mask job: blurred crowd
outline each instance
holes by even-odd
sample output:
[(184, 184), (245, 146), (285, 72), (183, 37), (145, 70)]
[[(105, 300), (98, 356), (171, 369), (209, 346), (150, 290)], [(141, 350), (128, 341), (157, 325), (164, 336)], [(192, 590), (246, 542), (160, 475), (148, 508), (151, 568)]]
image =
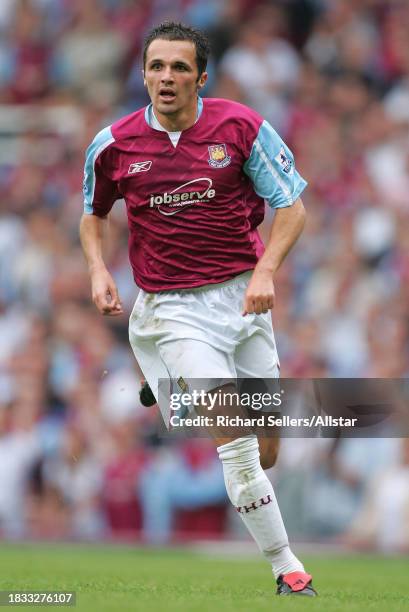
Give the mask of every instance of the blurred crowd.
[[(4, 537), (140, 537), (151, 542), (165, 542), (177, 536), (232, 533), (239, 527), (228, 507), (219, 463), (208, 440), (165, 442), (158, 434), (157, 409), (145, 409), (138, 403), (139, 375), (128, 344), (127, 317), (110, 320), (100, 317), (91, 303), (89, 281), (78, 239), (78, 225), (81, 214), (84, 151), (98, 130), (148, 102), (141, 78), (142, 39), (151, 26), (165, 19), (181, 20), (206, 30), (213, 47), (205, 95), (235, 99), (254, 108), (270, 121), (294, 152), (297, 168), (310, 184), (303, 198), (309, 216), (304, 234), (277, 276), (274, 321), (283, 377), (407, 377), (409, 372), (409, 3), (398, 0), (65, 0), (1, 0), (0, 11), (0, 530)], [(290, 531), (302, 538), (339, 538), (346, 542), (388, 549), (409, 549), (409, 444), (400, 440), (340, 440), (283, 440), (279, 468), (272, 474)], [(136, 294), (127, 259), (127, 224), (123, 201), (114, 206), (105, 258), (115, 278), (126, 310), (131, 311)], [(384, 535), (385, 516), (393, 527)], [(264, 236), (272, 213), (267, 209)]]

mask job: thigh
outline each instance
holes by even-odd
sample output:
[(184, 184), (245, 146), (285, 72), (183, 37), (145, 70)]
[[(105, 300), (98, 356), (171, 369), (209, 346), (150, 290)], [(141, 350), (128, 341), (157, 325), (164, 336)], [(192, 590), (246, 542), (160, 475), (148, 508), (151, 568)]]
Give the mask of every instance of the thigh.
[(213, 302), (218, 304), (219, 290), (213, 290), (204, 292), (190, 293), (139, 294), (130, 318), (129, 334), (131, 345), (138, 363), (158, 402), (166, 425), (168, 426), (171, 414), (169, 403), (169, 393), (179, 393), (193, 389), (192, 384), (199, 385), (198, 391), (209, 391), (234, 380), (236, 376), (231, 347), (226, 339), (226, 322), (214, 313)]
[[(275, 342), (270, 313), (256, 316), (251, 327), (252, 334), (242, 342), (236, 350), (234, 358), (238, 379), (250, 379), (239, 384), (240, 389), (251, 393), (263, 393), (268, 392), (271, 396), (279, 390), (278, 383), (280, 372), (279, 360)], [(258, 438), (260, 453), (260, 462), (263, 469), (269, 469), (275, 464), (279, 449), (279, 431), (266, 424), (264, 427), (259, 427), (254, 430)], [(277, 412), (277, 407), (263, 408), (263, 414)], [(257, 413), (253, 410), (249, 410), (249, 415), (253, 416)]]
[(252, 434), (252, 427), (237, 423), (231, 424), (230, 419), (238, 417), (244, 420), (248, 417), (247, 410), (240, 407), (238, 391), (236, 385), (236, 375), (232, 358), (226, 354), (205, 343), (195, 340), (186, 339), (170, 343), (161, 344), (158, 348), (162, 360), (166, 365), (172, 379), (174, 391), (180, 393), (185, 389), (190, 393), (195, 390), (199, 392), (203, 390), (214, 399), (211, 410), (206, 406), (200, 405), (194, 407), (194, 414), (208, 418), (205, 430), (208, 436), (219, 446), (238, 438)]
[(279, 377), (279, 360), (274, 338), (273, 330), (266, 317), (270, 317), (269, 312), (268, 315), (254, 315), (257, 317), (265, 317), (263, 321), (255, 321), (251, 328), (249, 336), (240, 342), (234, 353), (234, 362), (238, 378), (259, 378), (266, 379)]
[[(209, 379), (209, 385), (213, 384), (213, 378), (217, 382), (218, 380), (235, 378), (236, 375), (232, 358), (227, 354), (215, 348), (210, 344), (203, 341), (192, 338), (184, 337), (186, 338), (176, 338), (172, 340), (158, 343), (157, 350), (171, 377), (175, 379), (182, 377), (188, 379)], [(186, 328), (186, 336), (190, 333)]]

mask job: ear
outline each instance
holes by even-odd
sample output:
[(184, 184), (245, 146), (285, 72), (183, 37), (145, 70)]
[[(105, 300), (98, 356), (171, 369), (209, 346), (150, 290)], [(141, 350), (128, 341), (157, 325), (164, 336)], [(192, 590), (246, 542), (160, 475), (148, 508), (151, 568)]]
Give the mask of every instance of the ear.
[(203, 72), (199, 78), (197, 84), (197, 86), (198, 90), (202, 89), (206, 83), (208, 77), (208, 73), (207, 72)]
[(142, 68), (141, 73), (142, 71), (143, 83), (146, 88), (147, 86), (145, 75), (144, 69), (143, 70)]

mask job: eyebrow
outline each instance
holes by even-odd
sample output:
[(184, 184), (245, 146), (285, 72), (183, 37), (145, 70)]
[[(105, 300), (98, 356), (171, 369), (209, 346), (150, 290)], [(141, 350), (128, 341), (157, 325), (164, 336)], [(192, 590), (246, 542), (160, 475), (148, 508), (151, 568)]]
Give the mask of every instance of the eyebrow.
[[(186, 63), (186, 61), (178, 59), (172, 62), (172, 65), (182, 65), (187, 67), (188, 68), (192, 68), (189, 63)], [(155, 63), (164, 63), (164, 60), (163, 60), (159, 58), (155, 58), (153, 59), (148, 61), (148, 65), (151, 65)]]

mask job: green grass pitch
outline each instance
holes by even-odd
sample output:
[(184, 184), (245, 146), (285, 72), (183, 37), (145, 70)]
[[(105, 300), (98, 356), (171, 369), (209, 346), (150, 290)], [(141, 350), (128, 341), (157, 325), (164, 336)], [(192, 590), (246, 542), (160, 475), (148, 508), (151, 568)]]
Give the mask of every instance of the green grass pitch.
[[(350, 611), (355, 612), (389, 612), (409, 610), (409, 559), (362, 556), (311, 556), (303, 559), (314, 577), (314, 583), (320, 594), (320, 598), (279, 598), (274, 595), (274, 588), (268, 565), (262, 559), (211, 557), (181, 550), (145, 550), (115, 546), (53, 545), (20, 545), (2, 544), (0, 551), (0, 590), (77, 591), (77, 605), (66, 610), (83, 610), (87, 612), (149, 610), (171, 612), (243, 611), (260, 612), (275, 610), (316, 610), (322, 612)], [(50, 611), (62, 608), (54, 606), (47, 606)], [(31, 608), (35, 606), (24, 606), (19, 609)]]

